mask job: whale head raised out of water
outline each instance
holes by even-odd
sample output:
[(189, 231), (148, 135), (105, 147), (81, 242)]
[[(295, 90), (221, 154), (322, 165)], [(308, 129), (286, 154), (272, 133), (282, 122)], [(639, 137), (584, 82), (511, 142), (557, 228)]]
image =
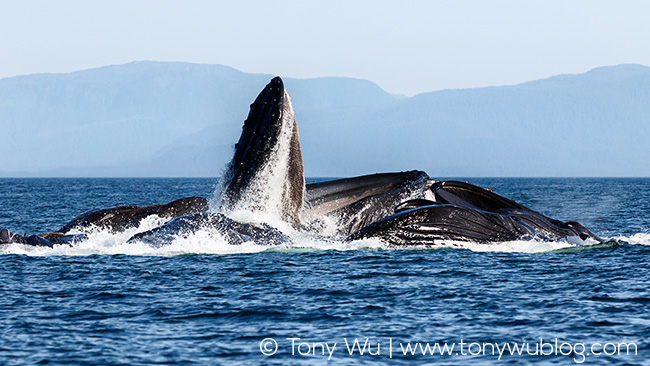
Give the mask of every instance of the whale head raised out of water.
[(261, 92), (251, 106), (239, 140), (235, 146), (234, 156), (228, 166), (220, 184), (221, 190), (218, 205), (219, 211), (228, 212), (239, 210), (246, 210), (274, 216), (292, 224), (298, 224), (303, 206), (305, 185), (302, 160), (296, 120), (290, 98), (280, 77), (275, 77)]

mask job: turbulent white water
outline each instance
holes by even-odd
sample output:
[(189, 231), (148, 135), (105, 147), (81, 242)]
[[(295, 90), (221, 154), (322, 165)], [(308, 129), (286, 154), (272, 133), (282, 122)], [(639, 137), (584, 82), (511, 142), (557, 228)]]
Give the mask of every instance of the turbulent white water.
[[(162, 224), (166, 221), (154, 215), (143, 220), (137, 228), (132, 228), (115, 234), (107, 230), (90, 230), (85, 232), (88, 238), (72, 245), (56, 245), (52, 248), (31, 246), (20, 244), (8, 244), (0, 246), (0, 254), (23, 254), (33, 256), (45, 256), (56, 255), (83, 256), (96, 254), (103, 255), (114, 255), (118, 254), (148, 256), (173, 256), (187, 254), (235, 254), (254, 253), (266, 251), (296, 252), (332, 250), (342, 251), (367, 249), (372, 250), (424, 250), (444, 248), (463, 249), (479, 252), (504, 252), (539, 253), (572, 248), (582, 248), (599, 244), (594, 241), (565, 241), (549, 242), (533, 240), (484, 244), (468, 242), (452, 242), (433, 247), (413, 246), (394, 248), (378, 239), (366, 239), (347, 242), (319, 234), (296, 230), (292, 226), (273, 217), (247, 211), (238, 211), (231, 214), (231, 218), (244, 222), (266, 222), (277, 228), (291, 239), (291, 243), (275, 246), (270, 246), (263, 243), (248, 242), (241, 245), (231, 245), (215, 230), (207, 228), (191, 233), (178, 235), (170, 244), (156, 249), (144, 243), (127, 243), (128, 239), (135, 234), (149, 230)], [(650, 233), (639, 233), (631, 236), (620, 236), (605, 239), (641, 245), (650, 245)]]
[(627, 236), (620, 236), (612, 238), (614, 240), (622, 241), (631, 244), (650, 245), (650, 233), (638, 233), (631, 236), (625, 237)]

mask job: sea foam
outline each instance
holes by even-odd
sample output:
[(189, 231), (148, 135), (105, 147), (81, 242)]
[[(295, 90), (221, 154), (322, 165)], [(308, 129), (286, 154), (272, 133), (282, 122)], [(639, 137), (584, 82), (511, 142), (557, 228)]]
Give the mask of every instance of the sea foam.
[[(290, 243), (270, 247), (264, 243), (246, 242), (240, 245), (230, 245), (217, 230), (207, 227), (194, 232), (178, 234), (170, 244), (156, 248), (141, 242), (126, 242), (135, 234), (149, 230), (163, 224), (166, 220), (154, 215), (148, 217), (140, 222), (139, 226), (117, 233), (104, 229), (92, 228), (74, 233), (84, 233), (87, 238), (69, 245), (56, 245), (52, 247), (37, 247), (20, 244), (6, 244), (0, 247), (0, 254), (20, 254), (32, 256), (41, 256), (60, 255), (67, 256), (112, 255), (169, 256), (191, 254), (213, 254), (218, 255), (255, 253), (267, 251), (280, 252), (303, 252), (333, 250), (339, 251), (360, 250), (428, 250), (445, 248), (487, 252), (538, 253), (577, 248), (589, 248), (600, 244), (592, 240), (585, 241), (575, 238), (557, 241), (523, 240), (487, 244), (481, 243), (454, 241), (445, 242), (435, 246), (424, 246), (416, 245), (401, 247), (392, 247), (377, 238), (348, 241), (309, 231), (301, 231), (277, 219), (263, 214), (244, 211), (232, 212), (232, 218), (246, 222), (266, 222), (277, 228), (290, 239)], [(650, 245), (650, 233), (639, 233), (626, 237), (622, 236), (605, 239), (608, 241), (644, 245)]]

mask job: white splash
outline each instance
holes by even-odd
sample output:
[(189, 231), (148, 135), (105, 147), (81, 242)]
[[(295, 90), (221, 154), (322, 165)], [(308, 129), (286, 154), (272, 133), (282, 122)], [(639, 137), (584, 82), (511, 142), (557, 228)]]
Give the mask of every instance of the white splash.
[(626, 242), (630, 244), (637, 245), (650, 245), (650, 233), (638, 233), (627, 237), (625, 236), (619, 236), (611, 239)]
[[(145, 243), (135, 242), (127, 242), (129, 238), (138, 233), (153, 229), (167, 221), (155, 215), (151, 215), (141, 221), (137, 228), (131, 228), (122, 232), (114, 233), (108, 230), (93, 228), (83, 232), (87, 238), (71, 245), (55, 245), (51, 248), (47, 247), (38, 247), (20, 244), (10, 244), (0, 245), (0, 254), (21, 254), (33, 256), (43, 256), (60, 255), (67, 256), (110, 255), (122, 254), (127, 255), (154, 256), (172, 256), (186, 254), (227, 254), (261, 252), (270, 249), (268, 245), (247, 242), (237, 246), (231, 245), (215, 230), (208, 228), (184, 235), (177, 235), (172, 242), (159, 248), (155, 248)], [(71, 233), (78, 234), (83, 233), (78, 231)]]
[[(145, 243), (126, 242), (133, 235), (156, 227), (166, 221), (156, 216), (150, 216), (142, 221), (139, 226), (119, 233), (95, 229), (86, 232), (87, 238), (72, 245), (56, 245), (52, 248), (31, 246), (20, 244), (7, 244), (0, 246), (0, 254), (20, 254), (32, 256), (49, 256), (53, 255), (70, 256), (105, 255), (172, 256), (190, 254), (211, 254), (218, 255), (256, 253), (267, 251), (292, 253), (296, 252), (370, 250), (426, 250), (447, 248), (454, 249), (463, 249), (478, 252), (543, 253), (562, 249), (588, 247), (599, 243), (590, 239), (584, 241), (577, 239), (550, 242), (533, 240), (483, 244), (468, 242), (449, 242), (435, 246), (420, 246), (392, 247), (377, 238), (347, 241), (310, 232), (297, 230), (288, 224), (277, 221), (273, 226), (279, 227), (282, 232), (291, 239), (291, 243), (274, 246), (270, 246), (263, 243), (247, 242), (240, 245), (230, 245), (217, 231), (207, 228), (191, 233), (178, 235), (171, 243), (161, 247), (155, 248)], [(623, 237), (615, 238), (633, 244), (650, 245), (650, 234), (639, 233), (627, 238)], [(244, 211), (235, 212), (235, 218), (256, 222), (269, 222), (262, 216)]]

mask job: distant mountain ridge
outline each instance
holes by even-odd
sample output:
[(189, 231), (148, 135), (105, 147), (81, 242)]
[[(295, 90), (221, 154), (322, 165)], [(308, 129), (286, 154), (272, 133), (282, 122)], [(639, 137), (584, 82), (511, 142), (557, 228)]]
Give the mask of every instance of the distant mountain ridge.
[[(422, 169), (435, 176), (650, 176), (650, 102), (650, 68), (642, 65), (618, 65), (598, 68), (583, 74), (561, 75), (511, 86), (436, 91), (408, 97), (389, 94), (370, 81), (346, 78), (284, 79), (296, 110), (307, 176), (343, 176), (383, 171)], [(0, 176), (217, 176), (230, 157), (250, 104), (273, 75), (247, 74), (226, 66), (159, 62), (134, 62), (65, 74), (37, 74), (0, 79)]]

